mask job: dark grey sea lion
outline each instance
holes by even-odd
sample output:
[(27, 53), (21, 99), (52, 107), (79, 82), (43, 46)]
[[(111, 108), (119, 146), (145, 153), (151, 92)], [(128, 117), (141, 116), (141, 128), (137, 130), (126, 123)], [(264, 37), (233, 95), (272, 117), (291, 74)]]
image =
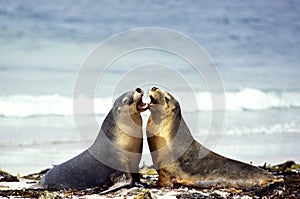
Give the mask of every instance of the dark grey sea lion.
[(147, 109), (147, 104), (142, 102), (143, 91), (139, 88), (134, 91), (126, 92), (116, 100), (112, 108), (104, 120), (99, 133), (95, 141), (87, 150), (75, 157), (61, 164), (54, 167), (44, 175), (40, 182), (44, 188), (59, 190), (64, 189), (83, 189), (105, 185), (110, 186), (124, 176), (129, 180), (131, 185), (139, 181), (138, 166), (141, 158), (143, 141), (142, 140), (142, 119), (139, 113)]
[(254, 186), (263, 186), (269, 183), (277, 181), (276, 177), (269, 173), (257, 167), (244, 163), (224, 157), (211, 151), (203, 146), (193, 138), (182, 116), (180, 106), (177, 100), (169, 93), (154, 87), (149, 90), (151, 100), (149, 107), (151, 114), (148, 120), (147, 131), (148, 142), (154, 165), (159, 173), (158, 186), (167, 186), (171, 187), (176, 184), (181, 185), (205, 188), (213, 187), (236, 188), (246, 188)]

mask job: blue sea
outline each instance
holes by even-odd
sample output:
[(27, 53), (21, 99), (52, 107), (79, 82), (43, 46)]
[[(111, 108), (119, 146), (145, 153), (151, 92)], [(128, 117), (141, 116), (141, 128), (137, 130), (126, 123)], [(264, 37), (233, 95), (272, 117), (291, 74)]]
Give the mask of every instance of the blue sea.
[[(143, 1), (134, 0), (130, 1), (119, 0), (103, 1), (92, 0), (64, 1), (53, 0), (46, 3), (35, 0), (20, 1), (16, 0), (0, 0), (0, 168), (9, 172), (23, 175), (36, 172), (69, 159), (86, 149), (96, 136), (99, 129), (91, 129), (84, 137), (78, 133), (73, 111), (73, 94), (75, 82), (82, 65), (93, 50), (102, 42), (116, 34), (136, 28), (153, 27), (175, 30), (190, 37), (204, 48), (216, 65), (224, 85), (226, 101), (225, 118), (221, 135), (217, 137), (214, 145), (208, 146), (214, 151), (225, 156), (257, 165), (266, 163), (275, 164), (290, 160), (300, 161), (300, 36), (300, 2), (296, 0), (213, 1), (209, 0), (197, 1), (188, 0), (165, 1), (161, 0)], [(188, 79), (193, 77), (193, 71), (187, 66), (176, 59), (168, 59), (168, 55), (156, 51), (146, 50), (121, 60), (113, 65), (113, 69), (106, 71), (106, 84), (95, 92), (95, 113), (99, 126), (112, 105), (114, 98), (110, 91), (117, 85), (127, 71), (128, 65), (140, 64), (145, 60), (162, 60), (162, 64), (172, 66)], [(191, 129), (197, 128), (197, 132), (193, 131), (193, 136), (203, 144), (208, 131), (212, 112), (210, 94), (202, 79), (195, 94), (197, 103), (188, 107), (182, 106), (183, 116)], [(166, 86), (175, 91), (174, 96), (184, 96), (185, 90), (180, 82), (174, 81)], [(148, 148), (145, 141), (142, 163), (152, 164)], [(81, 118), (87, 126), (94, 116), (82, 113)], [(150, 87), (151, 81), (143, 84), (137, 83), (136, 87), (140, 86), (147, 91)], [(122, 86), (133, 91), (132, 85), (125, 82)], [(154, 77), (151, 83), (161, 85)], [(140, 75), (148, 76), (146, 72), (140, 71)], [(142, 119), (147, 120), (147, 112)]]

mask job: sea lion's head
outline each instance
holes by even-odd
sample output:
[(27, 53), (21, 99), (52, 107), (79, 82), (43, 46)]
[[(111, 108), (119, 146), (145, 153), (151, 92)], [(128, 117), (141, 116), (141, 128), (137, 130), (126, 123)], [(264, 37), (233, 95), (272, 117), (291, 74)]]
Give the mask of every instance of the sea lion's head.
[(140, 88), (137, 88), (133, 91), (129, 91), (125, 93), (116, 99), (113, 106), (114, 108), (118, 113), (118, 114), (122, 113), (126, 113), (131, 115), (133, 114), (142, 112), (148, 109), (148, 104), (144, 103), (143, 103), (142, 99), (144, 91)]
[(150, 100), (151, 100), (149, 104), (149, 109), (151, 113), (151, 114), (158, 115), (161, 117), (167, 116), (178, 115), (176, 114), (180, 113), (180, 106), (178, 101), (168, 92), (162, 90), (156, 87), (152, 87), (149, 91)]

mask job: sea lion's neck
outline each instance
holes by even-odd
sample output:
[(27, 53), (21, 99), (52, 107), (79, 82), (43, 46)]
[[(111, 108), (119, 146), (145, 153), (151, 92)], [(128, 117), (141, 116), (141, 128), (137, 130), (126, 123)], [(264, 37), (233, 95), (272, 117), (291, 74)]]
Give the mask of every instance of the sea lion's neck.
[(128, 114), (122, 115), (118, 115), (116, 121), (116, 128), (117, 128), (124, 133), (129, 135), (136, 136), (141, 136), (139, 135), (142, 128), (142, 119), (139, 113), (133, 113), (128, 116)]
[(142, 135), (143, 137), (142, 130), (142, 119), (139, 113), (135, 114), (131, 114), (128, 118), (128, 114), (124, 115), (119, 115), (119, 119), (117, 119), (116, 123), (115, 132), (116, 136), (115, 137), (115, 141), (118, 147), (123, 150), (130, 152), (137, 153), (142, 153)]
[(181, 112), (177, 113), (172, 112), (167, 114), (155, 113), (151, 113), (148, 123), (148, 127), (149, 134), (151, 134), (161, 136), (166, 138), (167, 137), (173, 138), (173, 132), (176, 132), (180, 124), (181, 123), (177, 121), (181, 121)]
[(124, 114), (125, 115), (115, 113), (115, 111), (111, 110), (108, 114), (104, 120), (102, 124), (101, 129), (97, 137), (97, 138), (102, 136), (101, 135), (103, 132), (108, 139), (112, 140), (116, 139), (119, 134), (121, 133), (134, 136), (139, 137), (142, 131), (142, 119), (139, 113), (140, 112), (133, 113), (128, 115), (128, 113)]
[(94, 143), (102, 143), (103, 141), (106, 143), (114, 143), (114, 145), (118, 146), (118, 149), (126, 150), (131, 152), (140, 153), (141, 146), (142, 140), (142, 119), (139, 113), (130, 115), (126, 114), (122, 115), (120, 114), (116, 114), (112, 109), (103, 122), (99, 133), (91, 148), (97, 150), (97, 145)]
[(160, 124), (162, 121), (164, 117), (164, 114), (158, 111), (155, 111), (151, 112), (151, 113), (149, 117), (149, 121), (150, 119), (152, 123), (156, 125), (160, 125)]

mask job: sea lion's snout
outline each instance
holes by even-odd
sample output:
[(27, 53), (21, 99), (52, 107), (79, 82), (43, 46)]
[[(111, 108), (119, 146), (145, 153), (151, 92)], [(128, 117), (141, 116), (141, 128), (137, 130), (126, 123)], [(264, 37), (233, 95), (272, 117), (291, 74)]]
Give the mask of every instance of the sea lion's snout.
[(135, 91), (139, 93), (143, 93), (142, 89), (140, 88), (136, 88), (136, 90)]
[(160, 89), (154, 86), (155, 87), (152, 87), (149, 91), (149, 95), (150, 99), (149, 108), (153, 108), (159, 104), (161, 105), (163, 104), (162, 97), (163, 99), (163, 94)]
[(160, 88), (153, 86), (155, 87), (150, 88), (149, 93), (150, 101), (149, 106), (149, 110), (153, 113), (155, 112), (164, 113), (169, 111), (172, 112), (177, 109), (178, 110), (180, 110), (180, 107), (178, 101), (168, 92), (160, 89)]
[(147, 103), (143, 103), (143, 99), (142, 98), (144, 93), (142, 89), (140, 88), (136, 88), (134, 94), (134, 100), (137, 102), (136, 105), (137, 110), (141, 112), (146, 111), (148, 109), (148, 105)]

